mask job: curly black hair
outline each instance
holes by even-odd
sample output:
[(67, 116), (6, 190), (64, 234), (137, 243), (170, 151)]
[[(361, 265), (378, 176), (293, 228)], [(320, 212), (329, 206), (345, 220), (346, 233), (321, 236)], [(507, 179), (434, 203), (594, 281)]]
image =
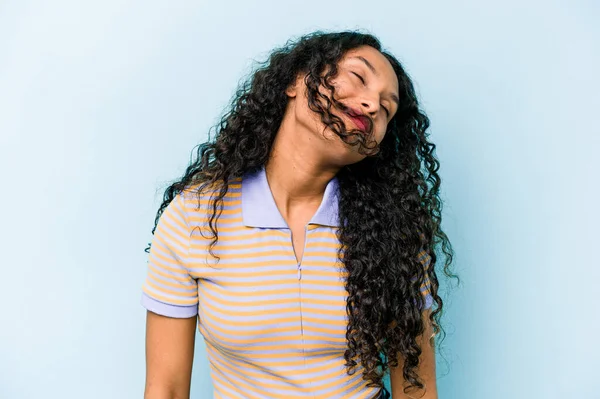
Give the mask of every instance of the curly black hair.
[[(420, 288), (427, 280), (434, 303), (430, 318), (435, 336), (444, 331), (440, 323), (443, 302), (438, 293), (439, 283), (435, 268), (437, 260), (436, 249), (440, 247), (445, 256), (443, 271), (446, 276), (459, 278), (449, 270), (454, 254), (448, 238), (441, 228), (442, 203), (439, 196), (440, 180), (438, 173), (439, 163), (434, 154), (436, 146), (427, 140), (429, 119), (421, 110), (411, 80), (397, 59), (383, 50), (379, 40), (373, 35), (356, 31), (330, 32), (317, 31), (293, 40), (274, 50), (246, 81), (240, 84), (228, 110), (215, 127), (215, 137), (197, 147), (183, 177), (167, 187), (156, 216), (153, 234), (163, 211), (175, 196), (190, 186), (199, 185), (198, 193), (207, 187), (220, 187), (211, 198), (210, 230), (212, 234), (211, 252), (218, 239), (216, 221), (220, 214), (229, 183), (264, 166), (268, 161), (276, 134), (283, 118), (288, 98), (285, 92), (301, 73), (305, 74), (309, 108), (320, 116), (322, 122), (348, 144), (361, 146), (360, 150), (367, 156), (362, 161), (342, 167), (337, 176), (340, 188), (338, 237), (342, 245), (338, 255), (347, 272), (346, 280), (348, 325), (346, 333), (347, 347), (344, 355), (348, 374), (354, 374), (358, 359), (364, 368), (363, 377), (368, 386), (384, 387), (383, 378), (389, 367), (399, 367), (398, 354), (403, 358), (403, 377), (408, 383), (404, 392), (412, 387), (425, 388), (416, 370), (422, 351), (416, 339), (425, 332), (422, 316), (424, 301)], [(390, 62), (398, 78), (400, 103), (381, 143), (374, 146), (355, 131), (348, 132), (342, 120), (330, 112), (331, 107), (344, 108), (334, 97), (334, 87), (328, 82), (336, 76), (338, 63), (347, 52), (361, 46), (370, 46), (381, 52)], [(320, 84), (330, 90), (331, 96), (324, 95), (319, 90)]]

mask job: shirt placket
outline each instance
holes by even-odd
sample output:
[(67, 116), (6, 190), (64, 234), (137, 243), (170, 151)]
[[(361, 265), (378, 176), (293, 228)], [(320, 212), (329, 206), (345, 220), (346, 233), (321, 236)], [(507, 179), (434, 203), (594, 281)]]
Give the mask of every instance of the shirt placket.
[[(304, 322), (303, 301), (302, 271), (302, 263), (304, 259), (306, 254), (306, 250), (308, 242), (308, 238), (309, 224), (307, 224), (304, 229), (304, 246), (302, 252), (302, 257), (298, 260), (296, 260), (297, 273), (298, 279), (298, 296), (299, 316), (300, 338), (300, 343), (302, 351), (302, 355), (304, 362), (304, 366), (306, 370), (306, 366), (305, 337)], [(295, 260), (296, 258), (293, 247), (293, 238), (290, 230), (290, 241), (292, 249), (292, 255)]]

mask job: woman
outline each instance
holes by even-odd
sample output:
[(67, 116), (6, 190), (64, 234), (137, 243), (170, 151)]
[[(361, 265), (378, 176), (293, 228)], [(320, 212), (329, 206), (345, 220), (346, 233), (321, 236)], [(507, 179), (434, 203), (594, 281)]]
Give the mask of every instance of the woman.
[(452, 248), (441, 228), (438, 163), (433, 154), (435, 146), (426, 140), (427, 118), (419, 109), (413, 86), (397, 59), (381, 50), (380, 42), (371, 35), (354, 32), (327, 33), (315, 32), (274, 51), (266, 62), (238, 92), (231, 109), (218, 125), (215, 139), (204, 144), (182, 178), (167, 189), (156, 218), (142, 302), (147, 310), (146, 360), (147, 366), (145, 398), (189, 398), (196, 324), (204, 338), (210, 362), (215, 398), (383, 398), (391, 395), (383, 386), (382, 377), (389, 371), (393, 398), (437, 398), (433, 336), (442, 331), (439, 323), (442, 301), (438, 294), (435, 247), (439, 242), (446, 256), (445, 273), (451, 275)]

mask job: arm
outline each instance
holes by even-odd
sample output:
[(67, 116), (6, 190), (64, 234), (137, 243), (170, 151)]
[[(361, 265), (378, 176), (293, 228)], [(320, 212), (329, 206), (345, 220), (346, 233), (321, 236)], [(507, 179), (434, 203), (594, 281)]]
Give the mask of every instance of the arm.
[(196, 317), (184, 318), (175, 318), (163, 316), (147, 310), (146, 329), (146, 379), (144, 399), (189, 399), (195, 339)]
[(423, 317), (425, 329), (423, 335), (417, 337), (417, 341), (422, 351), (417, 372), (427, 390), (421, 390), (411, 389), (408, 394), (403, 392), (405, 381), (402, 374), (403, 359), (399, 359), (399, 367), (390, 369), (390, 379), (392, 391), (392, 399), (407, 399), (411, 398), (428, 399), (438, 399), (436, 383), (435, 352), (428, 338), (433, 335), (433, 329), (429, 317), (431, 310), (430, 308), (423, 311)]
[(181, 195), (177, 195), (164, 210), (156, 227), (149, 255), (146, 280), (143, 286), (142, 304), (146, 309), (146, 366), (145, 399), (188, 399), (190, 394), (190, 384), (194, 350), (198, 306), (197, 281), (189, 271), (190, 228), (186, 211), (185, 198)]

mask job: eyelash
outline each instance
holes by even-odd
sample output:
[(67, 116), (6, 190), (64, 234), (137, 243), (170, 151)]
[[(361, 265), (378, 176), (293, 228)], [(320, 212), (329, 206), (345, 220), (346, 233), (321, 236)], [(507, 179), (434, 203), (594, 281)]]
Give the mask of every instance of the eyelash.
[[(365, 81), (363, 77), (360, 75), (354, 72), (351, 72), (360, 79), (363, 85), (365, 85)], [(382, 107), (386, 112), (386, 113), (389, 118), (390, 113), (388, 109), (382, 106)]]

